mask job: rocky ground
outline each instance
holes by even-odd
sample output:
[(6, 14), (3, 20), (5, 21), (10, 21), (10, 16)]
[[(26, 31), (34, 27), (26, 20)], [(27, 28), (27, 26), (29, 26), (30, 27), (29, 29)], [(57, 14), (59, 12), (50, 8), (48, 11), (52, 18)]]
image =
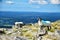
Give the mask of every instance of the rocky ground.
[[(48, 31), (46, 27), (42, 28), (45, 29), (41, 32), (39, 31), (40, 29), (38, 28), (40, 28), (37, 23), (33, 24), (31, 24), (23, 26), (23, 28), (17, 28), (13, 27), (10, 31), (8, 31), (4, 29), (5, 34), (0, 34), (0, 40), (40, 40), (38, 39), (43, 40), (60, 40), (60, 20), (53, 22), (51, 22), (51, 29), (49, 30)], [(39, 37), (40, 36), (36, 36), (39, 35), (37, 34), (44, 33), (44, 30), (47, 31), (47, 34), (44, 35)]]

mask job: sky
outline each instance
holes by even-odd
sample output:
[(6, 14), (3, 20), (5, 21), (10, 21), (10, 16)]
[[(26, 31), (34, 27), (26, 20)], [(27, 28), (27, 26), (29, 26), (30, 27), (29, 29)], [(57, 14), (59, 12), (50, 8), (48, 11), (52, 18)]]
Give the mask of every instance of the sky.
[(0, 0), (0, 11), (12, 11), (25, 12), (60, 12), (60, 0)]

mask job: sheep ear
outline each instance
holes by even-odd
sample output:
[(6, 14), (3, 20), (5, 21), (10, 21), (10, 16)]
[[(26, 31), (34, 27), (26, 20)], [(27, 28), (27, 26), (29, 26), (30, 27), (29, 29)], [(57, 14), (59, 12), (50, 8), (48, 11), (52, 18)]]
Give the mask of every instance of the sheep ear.
[(40, 20), (38, 19), (42, 20), (42, 18), (38, 17), (37, 20)]

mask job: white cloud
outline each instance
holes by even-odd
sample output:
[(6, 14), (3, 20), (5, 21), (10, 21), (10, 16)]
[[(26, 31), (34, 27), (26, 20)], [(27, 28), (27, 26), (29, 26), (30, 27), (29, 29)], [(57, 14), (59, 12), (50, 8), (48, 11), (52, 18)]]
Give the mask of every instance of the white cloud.
[(51, 3), (54, 4), (60, 4), (60, 0), (51, 0)]
[(48, 4), (48, 2), (44, 0), (41, 0), (40, 3), (41, 4)]
[(15, 2), (11, 1), (6, 1), (7, 4), (13, 4)]
[(29, 0), (30, 5), (31, 4), (33, 3), (40, 4), (48, 4), (48, 2), (44, 0)]

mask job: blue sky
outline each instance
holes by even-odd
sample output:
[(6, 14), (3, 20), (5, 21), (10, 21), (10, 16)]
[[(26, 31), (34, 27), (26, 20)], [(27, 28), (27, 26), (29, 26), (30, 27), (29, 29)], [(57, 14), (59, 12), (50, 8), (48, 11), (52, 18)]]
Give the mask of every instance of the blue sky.
[(1, 0), (0, 3), (0, 11), (19, 11), (19, 12), (23, 11), (30, 12), (60, 12), (60, 0), (58, 1), (54, 0), (56, 1), (52, 0), (54, 1), (50, 0), (49, 1), (47, 0), (40, 1), (41, 3), (40, 4), (37, 2), (33, 2), (30, 0)]

